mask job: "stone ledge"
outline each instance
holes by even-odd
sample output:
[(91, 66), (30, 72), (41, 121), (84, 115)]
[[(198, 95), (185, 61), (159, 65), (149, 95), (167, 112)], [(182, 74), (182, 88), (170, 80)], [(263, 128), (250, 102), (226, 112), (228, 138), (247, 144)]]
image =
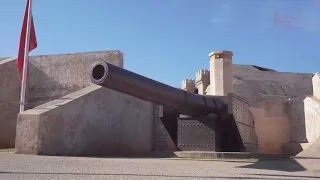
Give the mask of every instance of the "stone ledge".
[(292, 156), (296, 156), (299, 153), (303, 151), (308, 149), (312, 143), (285, 143), (282, 148), (283, 148), (283, 152)]
[(216, 50), (218, 51), (214, 51), (210, 53), (209, 53), (208, 57), (209, 55), (209, 57), (214, 59), (215, 58), (231, 57), (233, 56), (233, 52), (232, 51), (220, 50)]
[(290, 158), (290, 156), (285, 154), (281, 154), (263, 153), (242, 152), (216, 152), (196, 151), (177, 151), (173, 152), (153, 152), (152, 154), (156, 157), (171, 157), (175, 156), (181, 158), (198, 158), (219, 159), (249, 159), (268, 160), (291, 159)]
[[(17, 150), (15, 154), (28, 154), (58, 156), (100, 156), (116, 154), (133, 154), (148, 153), (152, 151), (153, 143), (153, 134), (154, 104), (119, 92), (96, 85), (92, 85), (78, 91), (28, 110), (18, 114), (15, 146)], [(121, 109), (117, 107), (126, 107)]]

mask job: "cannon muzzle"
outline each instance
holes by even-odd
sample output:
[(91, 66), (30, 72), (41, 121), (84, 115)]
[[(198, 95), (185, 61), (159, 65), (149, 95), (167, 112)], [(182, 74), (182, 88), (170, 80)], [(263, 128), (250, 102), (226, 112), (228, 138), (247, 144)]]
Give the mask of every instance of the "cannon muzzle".
[(222, 112), (227, 110), (227, 102), (222, 99), (223, 98), (212, 96), (206, 96), (195, 94), (170, 86), (135, 73), (113, 65), (106, 62), (95, 62), (91, 69), (90, 76), (92, 83), (108, 88), (112, 89), (116, 91), (137, 97), (137, 98), (174, 109), (180, 113), (183, 114), (195, 117), (199, 116), (203, 116), (212, 113), (218, 115)]

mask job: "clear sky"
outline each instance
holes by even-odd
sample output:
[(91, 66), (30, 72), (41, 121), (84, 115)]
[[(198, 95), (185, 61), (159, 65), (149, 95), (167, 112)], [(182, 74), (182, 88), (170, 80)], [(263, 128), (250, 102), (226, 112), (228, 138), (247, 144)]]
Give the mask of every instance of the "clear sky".
[[(125, 68), (135, 72), (176, 87), (180, 86), (182, 80), (187, 78), (194, 79), (196, 70), (209, 68), (209, 53), (215, 50), (230, 50), (234, 52), (234, 64), (252, 64), (288, 72), (305, 72), (312, 73), (320, 71), (319, 55), (320, 45), (320, 0), (55, 0), (51, 1), (43, 0), (33, 0), (33, 13), (38, 46), (30, 55), (67, 53), (106, 50), (121, 50), (124, 54), (124, 62)], [(26, 0), (2, 0), (0, 8), (0, 57), (17, 56), (18, 44)], [(274, 18), (277, 13), (278, 18)]]

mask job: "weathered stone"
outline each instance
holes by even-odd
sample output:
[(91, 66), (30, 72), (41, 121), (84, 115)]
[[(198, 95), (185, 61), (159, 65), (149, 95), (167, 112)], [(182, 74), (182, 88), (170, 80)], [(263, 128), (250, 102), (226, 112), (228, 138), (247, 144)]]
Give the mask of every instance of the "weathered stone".
[(195, 82), (198, 86), (198, 94), (204, 95), (206, 94), (205, 90), (206, 90), (210, 83), (210, 72), (211, 71), (202, 69), (196, 72), (196, 78)]
[(234, 93), (244, 98), (249, 101), (250, 106), (259, 107), (259, 103), (264, 99), (286, 100), (289, 98), (302, 95), (313, 95), (312, 86), (312, 73), (296, 73), (284, 72), (266, 71), (268, 70), (263, 71), (252, 66), (246, 65), (237, 65), (233, 64), (233, 87)]
[[(119, 51), (98, 51), (96, 52), (76, 53), (66, 54), (48, 55), (30, 56), (28, 80), (26, 92), (26, 104), (25, 109), (29, 109), (41, 104), (45, 103), (81, 89), (92, 84), (89, 79), (88, 70), (93, 62), (99, 60), (103, 60), (123, 68), (123, 54)], [(15, 143), (15, 136), (17, 116), (19, 112), (20, 88), (19, 77), (19, 73), (16, 67), (16, 57), (0, 61), (0, 85), (1, 89), (0, 98), (0, 148), (13, 148)]]
[(18, 153), (27, 153), (49, 155), (63, 155), (88, 156), (99, 155), (122, 154), (133, 154), (148, 153), (152, 151), (153, 147), (153, 124), (155, 116), (153, 103), (144, 101), (137, 98), (95, 85), (93, 85), (68, 95), (56, 100), (23, 112), (18, 115), (16, 147)]
[(320, 99), (320, 72), (317, 72), (317, 74), (316, 72), (312, 78), (313, 91), (313, 95), (319, 99)]
[(285, 112), (286, 106), (283, 101), (279, 100), (263, 100), (260, 104), (260, 108), (249, 108), (254, 118), (255, 125), (255, 129), (258, 139), (258, 146), (259, 152), (272, 153), (283, 153), (283, 145), (289, 142), (290, 137), (289, 118)]
[[(267, 68), (249, 65), (240, 65), (232, 64), (233, 53), (229, 51), (215, 51), (209, 55), (210, 59), (210, 70), (199, 70), (196, 74), (196, 80), (184, 80), (182, 89), (193, 93), (197, 82), (199, 94), (216, 95), (225, 95), (232, 92), (241, 99), (246, 99), (248, 102), (239, 107), (237, 122), (240, 133), (248, 149), (253, 148), (249, 144), (257, 143), (257, 134), (259, 138), (259, 149), (263, 152), (282, 152), (280, 144), (314, 142), (320, 135), (318, 116), (319, 116), (319, 74), (278, 72)], [(37, 140), (40, 125), (42, 133), (47, 127), (45, 119), (50, 116), (56, 116), (55, 111), (79, 101), (92, 103), (89, 99), (79, 96), (70, 102), (60, 97), (82, 89), (91, 85), (87, 71), (95, 60), (104, 60), (112, 64), (123, 67), (123, 54), (118, 51), (95, 52), (38, 56), (30, 56), (29, 77), (27, 91), (27, 108), (39, 107), (25, 112), (18, 117), (18, 128), (20, 132), (17, 136), (21, 151), (37, 154), (41, 153), (39, 144), (33, 142), (42, 141), (46, 148), (54, 148), (52, 143), (61, 141), (61, 138), (70, 141), (64, 136), (58, 136), (53, 139)], [(0, 98), (0, 148), (7, 148), (14, 147), (14, 141), (16, 125), (16, 119), (19, 109), (19, 97), (20, 85), (18, 80), (19, 75), (15, 65), (15, 58), (8, 59), (0, 58), (0, 85), (1, 89)], [(162, 117), (161, 109), (157, 110), (157, 104), (147, 112), (144, 108), (145, 114), (154, 113), (152, 126), (145, 127), (147, 132), (152, 131), (154, 150), (163, 150), (174, 149), (172, 140), (158, 116)], [(63, 118), (63, 123), (67, 122), (70, 124), (58, 124), (62, 121), (56, 121), (58, 127), (67, 127), (69, 135), (73, 133), (70, 129), (76, 125), (73, 120), (67, 121)], [(116, 118), (120, 121), (132, 114), (131, 110), (126, 114), (112, 118), (106, 115), (106, 121), (114, 123)], [(113, 105), (121, 109), (127, 105), (123, 102), (128, 96), (122, 96), (115, 93), (115, 97), (125, 98), (118, 103)], [(252, 108), (252, 114), (244, 112), (248, 105)], [(254, 121), (255, 130), (246, 127), (248, 123), (253, 126)], [(114, 145), (114, 141), (108, 140), (108, 144)], [(68, 149), (69, 145), (65, 145), (61, 147)], [(53, 101), (45, 105), (40, 105), (52, 100)], [(289, 103), (283, 103), (290, 97)], [(93, 111), (97, 110), (101, 106), (97, 106)], [(91, 142), (87, 139), (84, 143)], [(122, 146), (115, 145), (120, 149)], [(60, 120), (61, 117), (54, 117)], [(66, 153), (63, 149), (60, 152)], [(306, 96), (302, 99), (297, 98)], [(93, 122), (98, 121), (94, 118)], [(84, 95), (88, 97), (92, 95)]]
[(160, 117), (163, 118), (164, 114), (163, 110), (163, 106), (159, 105), (160, 106), (155, 106), (155, 118), (154, 125), (155, 123), (154, 134), (154, 151), (176, 151), (177, 149), (175, 145), (166, 128), (160, 118)]
[(289, 114), (290, 120), (290, 142), (299, 143), (312, 143), (316, 141), (320, 136), (320, 100), (315, 97), (300, 96), (300, 97), (291, 98), (288, 102), (288, 109), (287, 113)]
[(230, 51), (216, 51), (209, 54), (210, 60), (210, 91), (207, 93), (210, 95), (225, 96), (229, 93), (233, 93), (233, 78), (232, 59), (233, 53)]
[(12, 148), (14, 147), (16, 127), (17, 115), (19, 112), (20, 89), (19, 76), (18, 71), (15, 65), (15, 58), (10, 58), (5, 60), (0, 61), (0, 148)]
[(193, 93), (194, 93), (195, 89), (196, 89), (195, 80), (190, 79), (186, 79), (182, 81), (182, 86), (181, 88), (186, 91)]

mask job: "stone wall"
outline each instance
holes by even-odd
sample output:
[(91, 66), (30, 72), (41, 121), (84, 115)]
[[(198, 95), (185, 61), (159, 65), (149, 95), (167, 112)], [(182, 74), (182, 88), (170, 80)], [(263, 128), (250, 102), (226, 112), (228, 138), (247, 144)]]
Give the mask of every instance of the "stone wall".
[(312, 143), (316, 141), (320, 136), (320, 100), (315, 97), (300, 96), (300, 97), (291, 98), (288, 102), (288, 112), (290, 119), (290, 142), (295, 143)]
[(0, 61), (8, 59), (8, 57), (2, 57), (1, 59), (0, 57)]
[(16, 146), (18, 153), (53, 155), (90, 156), (121, 154), (134, 154), (147, 153), (153, 151), (154, 136), (154, 130), (155, 106), (153, 103), (144, 101), (137, 98), (95, 85), (92, 85), (69, 95), (18, 114), (17, 129)]
[(76, 91), (92, 84), (89, 77), (90, 77), (88, 73), (91, 66), (95, 61), (99, 60), (103, 60), (116, 66), (123, 67), (123, 54), (119, 51), (97, 51), (99, 52), (76, 53), (71, 54), (51, 55), (47, 55), (35, 56), (31, 58), (30, 73), (28, 84), (28, 90), (26, 95), (28, 103), (28, 109), (44, 103), (55, 99)]
[(260, 108), (255, 107), (250, 109), (255, 121), (255, 129), (258, 139), (258, 148), (259, 152), (272, 153), (283, 153), (283, 145), (289, 142), (290, 132), (289, 122), (289, 118), (286, 112), (286, 106), (285, 101), (279, 100), (266, 99), (260, 102)]
[(20, 87), (18, 76), (18, 72), (15, 63), (15, 58), (11, 58), (4, 60), (0, 61), (0, 148), (14, 148), (15, 134), (17, 114), (19, 113)]
[(303, 95), (313, 95), (312, 84), (312, 74), (302, 73), (276, 72), (271, 71), (247, 70), (250, 68), (235, 65), (233, 75), (234, 76), (233, 83), (234, 89), (234, 93), (247, 100), (248, 100), (251, 107), (259, 107), (259, 103), (265, 99), (271, 99), (278, 100), (276, 99), (286, 100), (291, 97)]
[(265, 100), (260, 101), (260, 107), (251, 107), (250, 109), (254, 117), (255, 123), (255, 128), (258, 138), (259, 150), (260, 152), (285, 153), (290, 153), (291, 155), (295, 155), (317, 140), (320, 136), (320, 100), (314, 97), (302, 96), (294, 97), (287, 100), (263, 99)]
[[(92, 63), (98, 60), (103, 60), (123, 68), (123, 54), (119, 51), (115, 51), (102, 51), (82, 53), (31, 56), (29, 66), (29, 74), (26, 93), (26, 109), (29, 109), (41, 104), (45, 103), (76, 91), (88, 86), (91, 85), (89, 77), (88, 71)], [(0, 61), (0, 85), (1, 89), (0, 98), (0, 148), (10, 148), (14, 147), (15, 131), (16, 119), (19, 112), (20, 86), (19, 79), (19, 73), (15, 65), (16, 61), (16, 57)]]
[[(165, 126), (160, 118), (160, 117), (163, 118), (164, 113), (163, 106), (159, 105), (155, 106), (155, 113), (154, 132), (154, 151), (176, 151), (177, 149), (177, 148), (172, 139), (170, 136), (170, 135)], [(176, 120), (176, 118), (172, 118), (171, 120)]]

